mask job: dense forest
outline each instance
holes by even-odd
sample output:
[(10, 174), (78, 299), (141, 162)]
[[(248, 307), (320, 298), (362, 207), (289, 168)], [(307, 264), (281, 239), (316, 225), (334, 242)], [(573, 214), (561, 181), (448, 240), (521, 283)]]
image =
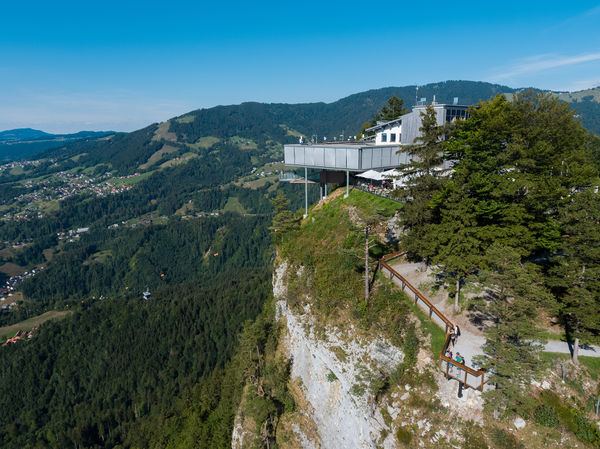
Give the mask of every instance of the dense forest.
[[(256, 167), (273, 162), (277, 142), (246, 148), (235, 141), (225, 139), (195, 148), (195, 157), (173, 166), (163, 166), (120, 194), (100, 196), (89, 193), (74, 194), (58, 201), (56, 211), (24, 220), (3, 219), (0, 223), (0, 242), (27, 242), (18, 249), (5, 248), (0, 260), (28, 269), (44, 267), (17, 286), (22, 298), (14, 309), (0, 311), (0, 325), (12, 324), (54, 310), (71, 312), (65, 318), (40, 325), (31, 340), (1, 348), (0, 385), (3, 412), (0, 421), (0, 438), (3, 447), (145, 447), (168, 438), (173, 422), (165, 422), (177, 410), (188, 410), (191, 401), (205, 410), (193, 422), (204, 422), (209, 414), (221, 416), (220, 430), (204, 429), (220, 441), (230, 438), (233, 415), (241, 392), (222, 382), (233, 376), (241, 386), (243, 373), (254, 368), (252, 357), (242, 356), (247, 369), (230, 359), (249, 341), (253, 350), (274, 341), (269, 319), (253, 325), (271, 293), (271, 200), (279, 189), (286, 192), (295, 210), (304, 204), (304, 189), (290, 184), (279, 185), (275, 176), (248, 187), (240, 180)], [(164, 145), (164, 140), (155, 139), (158, 124), (135, 133), (116, 135), (107, 140), (75, 142), (61, 149), (49, 149), (41, 155), (44, 159), (26, 167), (25, 172), (1, 172), (2, 204), (12, 207), (11, 198), (33, 191), (28, 179), (50, 177), (60, 171), (129, 174)], [(90, 229), (74, 239), (61, 239), (58, 235), (82, 226)], [(216, 447), (203, 437), (192, 446)], [(316, 200), (318, 188), (310, 185), (310, 201)], [(142, 292), (150, 290), (151, 300), (142, 301)], [(190, 151), (181, 144), (171, 142), (181, 152)], [(224, 416), (212, 410), (227, 408)], [(223, 399), (211, 391), (222, 389)], [(244, 338), (237, 338), (245, 328)]]
[(263, 266), (258, 269), (241, 267), (177, 285), (163, 285), (154, 290), (150, 302), (139, 299), (107, 299), (86, 304), (66, 319), (40, 328), (32, 342), (3, 347), (0, 362), (0, 406), (3, 410), (0, 437), (5, 448), (43, 447), (67, 448), (72, 447), (113, 447), (124, 444), (132, 430), (144, 422), (164, 415), (179, 399), (184, 400), (217, 367), (222, 368), (233, 352), (242, 323), (256, 316), (270, 292), (270, 272)]

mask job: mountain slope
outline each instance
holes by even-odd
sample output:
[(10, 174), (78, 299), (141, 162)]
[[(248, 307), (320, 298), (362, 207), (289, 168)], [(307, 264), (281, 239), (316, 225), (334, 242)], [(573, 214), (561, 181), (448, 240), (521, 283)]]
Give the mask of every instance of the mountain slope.
[(94, 139), (101, 138), (115, 133), (111, 131), (104, 132), (86, 131), (82, 131), (72, 134), (50, 134), (42, 131), (29, 128), (23, 128), (19, 129), (8, 130), (0, 132), (0, 160), (15, 160), (23, 158), (40, 151), (51, 148), (63, 147), (68, 143), (86, 139)]
[[(457, 96), (459, 104), (476, 104), (482, 100), (488, 100), (501, 93), (512, 94), (519, 90), (502, 85), (472, 81), (446, 81), (418, 86), (390, 87), (375, 89), (351, 95), (331, 103), (271, 104), (253, 102), (195, 110), (160, 124), (154, 124), (133, 132), (99, 140), (84, 140), (41, 152), (37, 157), (68, 158), (78, 155), (84, 155), (78, 163), (82, 165), (106, 164), (121, 174), (150, 170), (167, 161), (210, 147), (218, 142), (237, 145), (241, 148), (260, 148), (277, 153), (283, 144), (296, 142), (299, 135), (330, 141), (355, 135), (365, 121), (370, 120), (394, 93), (409, 107), (415, 104), (416, 99), (425, 98), (430, 101), (435, 97), (439, 103), (452, 103)], [(581, 116), (582, 123), (589, 130), (600, 135), (600, 88), (571, 93), (556, 93), (561, 100), (569, 102)]]
[(17, 129), (2, 131), (0, 133), (0, 142), (8, 142), (21, 141), (41, 138), (46, 137), (51, 137), (52, 135), (39, 130), (37, 130), (30, 128), (21, 128)]

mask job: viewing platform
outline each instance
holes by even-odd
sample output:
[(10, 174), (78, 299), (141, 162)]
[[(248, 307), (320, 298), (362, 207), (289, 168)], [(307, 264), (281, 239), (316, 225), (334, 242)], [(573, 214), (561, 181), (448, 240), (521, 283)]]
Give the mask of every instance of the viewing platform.
[(373, 143), (359, 142), (355, 143), (349, 142), (348, 143), (318, 144), (289, 144), (284, 146), (284, 161), (286, 166), (335, 171), (362, 172), (370, 169), (381, 170), (390, 169), (409, 162), (409, 154), (401, 152), (401, 145), (377, 145)]

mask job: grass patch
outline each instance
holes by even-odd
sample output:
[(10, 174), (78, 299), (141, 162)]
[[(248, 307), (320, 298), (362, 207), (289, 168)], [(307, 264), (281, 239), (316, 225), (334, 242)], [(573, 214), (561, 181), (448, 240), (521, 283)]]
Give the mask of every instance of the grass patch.
[(240, 149), (245, 150), (250, 150), (257, 149), (258, 145), (254, 141), (250, 139), (237, 136), (234, 136), (230, 138), (230, 143), (239, 147)]
[(61, 319), (74, 312), (68, 311), (49, 311), (42, 314), (8, 326), (0, 327), (0, 336), (6, 338), (10, 338), (15, 335), (18, 330), (22, 330), (27, 331), (38, 327), (45, 322), (52, 320)]
[(278, 125), (284, 130), (286, 131), (286, 135), (290, 136), (299, 137), (303, 135), (299, 132), (295, 130), (290, 128), (287, 125), (283, 124)]
[(14, 167), (9, 171), (10, 175), (16, 176), (21, 175), (25, 173), (25, 171), (23, 167), (17, 166), (18, 167)]
[(217, 143), (220, 142), (220, 139), (215, 137), (209, 136), (199, 138), (194, 144), (186, 144), (191, 148), (192, 148), (197, 151), (197, 150), (202, 149), (208, 149), (210, 148)]
[(69, 158), (74, 162), (78, 162), (80, 158), (81, 158), (88, 155), (88, 153), (81, 153)]
[(244, 208), (237, 197), (229, 197), (223, 209), (223, 212), (230, 212), (242, 214), (246, 212)]
[(540, 404), (534, 412), (534, 418), (540, 424), (554, 428), (559, 424), (579, 438), (579, 439), (596, 447), (600, 447), (600, 430), (586, 418), (584, 413), (580, 410), (569, 405), (560, 397), (552, 391), (543, 391), (540, 395), (539, 400)]
[(391, 218), (399, 210), (403, 208), (403, 204), (359, 190), (352, 189), (349, 196), (345, 201), (347, 205), (356, 207), (360, 212), (366, 216), (377, 216), (383, 218)]
[(160, 124), (156, 129), (155, 134), (152, 138), (152, 141), (163, 140), (176, 141), (177, 137), (175, 133), (169, 132), (170, 126), (170, 121), (167, 121)]
[(140, 165), (138, 169), (144, 170), (155, 164), (162, 159), (165, 155), (180, 151), (175, 147), (165, 144), (157, 151), (150, 156), (146, 163)]
[(25, 272), (25, 268), (21, 266), (11, 262), (8, 262), (1, 266), (0, 267), (0, 272), (12, 277), (12, 276), (16, 276), (21, 274)]
[(46, 261), (50, 262), (53, 258), (55, 253), (55, 249), (53, 248), (47, 248), (42, 251), (42, 252), (46, 260)]
[(412, 439), (413, 430), (409, 427), (405, 426), (400, 426), (397, 431), (396, 436), (396, 437), (400, 443), (406, 446), (407, 446), (411, 443)]
[(185, 153), (187, 154), (181, 156), (180, 158), (176, 158), (168, 160), (164, 162), (158, 166), (162, 169), (163, 168), (171, 167), (185, 163), (187, 163), (190, 159), (198, 157), (198, 155), (194, 153)]
[(274, 175), (276, 176), (270, 176), (261, 178), (256, 180), (244, 182), (241, 186), (244, 188), (248, 189), (255, 190), (259, 189), (263, 187), (268, 183), (274, 182), (278, 180), (278, 176)]
[[(579, 356), (578, 358), (580, 365), (584, 366), (588, 371), (589, 375), (596, 381), (600, 378), (600, 357)], [(558, 353), (544, 352), (540, 354), (540, 359), (549, 365), (558, 365), (563, 362), (568, 362), (572, 359), (570, 354)]]
[(102, 263), (106, 262), (110, 257), (111, 259), (113, 255), (111, 250), (104, 250), (95, 253), (91, 255), (85, 263)]
[(402, 291), (402, 296), (409, 305), (412, 312), (419, 320), (421, 324), (421, 328), (424, 333), (430, 336), (431, 350), (436, 357), (442, 350), (446, 340), (446, 335), (444, 331), (431, 320), (425, 312), (421, 309)]
[(129, 177), (119, 178), (115, 178), (108, 180), (112, 185), (117, 186), (125, 185), (130, 186), (134, 185), (146, 179), (153, 174), (157, 170), (150, 170), (152, 171), (145, 172), (138, 175), (133, 175)]
[(176, 119), (176, 122), (184, 124), (191, 123), (195, 120), (195, 117), (193, 115), (189, 114), (187, 115), (185, 115)]
[[(403, 345), (409, 322), (409, 309), (400, 292), (392, 287), (390, 283), (377, 277), (370, 291), (369, 301), (365, 301), (364, 240), (364, 229), (349, 218), (350, 210), (360, 221), (376, 223), (393, 216), (398, 209), (398, 203), (355, 190), (351, 192), (348, 198), (344, 199), (341, 191), (334, 192), (327, 202), (322, 202), (311, 210), (308, 218), (303, 221), (299, 230), (277, 236), (280, 255), (290, 263), (287, 280), (289, 307), (301, 307), (309, 297), (314, 315), (319, 320), (345, 328), (349, 322), (359, 323), (358, 331), (371, 335), (375, 334), (384, 336), (397, 346)], [(376, 260), (371, 258), (369, 272), (370, 279), (376, 266)]]

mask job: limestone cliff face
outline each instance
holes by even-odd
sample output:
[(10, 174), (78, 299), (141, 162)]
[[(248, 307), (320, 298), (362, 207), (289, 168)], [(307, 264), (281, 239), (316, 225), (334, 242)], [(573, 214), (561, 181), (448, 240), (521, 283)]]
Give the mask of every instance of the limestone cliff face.
[(334, 327), (327, 327), (326, 332), (315, 335), (316, 326), (309, 306), (305, 306), (302, 313), (292, 312), (286, 303), (284, 282), (286, 267), (285, 262), (275, 271), (274, 290), (277, 301), (277, 318), (285, 323), (283, 345), (292, 361), (291, 378), (303, 397), (297, 413), (304, 416), (292, 426), (296, 442), (301, 448), (358, 448), (395, 447), (393, 434), (385, 423), (379, 406), (374, 399), (369, 384), (373, 374), (382, 370), (389, 372), (402, 362), (403, 355), (400, 349), (381, 338), (366, 339), (357, 337), (351, 324), (343, 331)]
[[(390, 385), (383, 394), (375, 398), (374, 388), (383, 373), (391, 374), (404, 359), (403, 351), (379, 335), (366, 335), (353, 325), (351, 319), (337, 325), (320, 323), (311, 309), (309, 297), (302, 308), (288, 306), (286, 282), (288, 267), (284, 261), (274, 270), (273, 289), (276, 300), (275, 319), (282, 324), (278, 352), (292, 363), (288, 388), (295, 400), (295, 411), (283, 414), (277, 423), (276, 430), (278, 447), (283, 449), (392, 448), (415, 447), (432, 448), (449, 447), (450, 441), (461, 441), (465, 420), (481, 422), (481, 400), (479, 392), (472, 390), (465, 391), (462, 398), (457, 398), (458, 382), (447, 381), (437, 368), (429, 349), (425, 347), (419, 350), (414, 377), (400, 384)], [(257, 441), (257, 426), (246, 414), (243, 399), (236, 417), (232, 440), (232, 449), (252, 448)]]

